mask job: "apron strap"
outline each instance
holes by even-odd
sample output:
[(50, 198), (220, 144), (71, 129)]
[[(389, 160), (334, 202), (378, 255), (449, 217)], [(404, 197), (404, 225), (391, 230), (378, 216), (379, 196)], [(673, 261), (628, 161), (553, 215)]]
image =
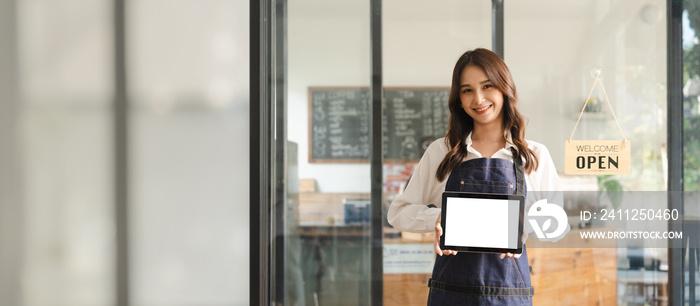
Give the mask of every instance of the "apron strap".
[(516, 176), (516, 194), (524, 195), (524, 172), (522, 162), (522, 160), (518, 154), (517, 150), (513, 147), (510, 147), (513, 156), (514, 168)]

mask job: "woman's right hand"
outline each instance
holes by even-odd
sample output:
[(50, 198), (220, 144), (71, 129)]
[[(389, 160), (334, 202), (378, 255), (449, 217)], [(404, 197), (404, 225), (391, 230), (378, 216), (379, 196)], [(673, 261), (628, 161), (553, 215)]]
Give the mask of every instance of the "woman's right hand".
[(456, 255), (458, 251), (450, 250), (441, 250), (440, 247), (440, 237), (442, 236), (443, 232), (441, 225), (441, 215), (438, 215), (438, 218), (435, 227), (435, 243), (434, 247), (437, 254), (441, 256), (444, 255)]

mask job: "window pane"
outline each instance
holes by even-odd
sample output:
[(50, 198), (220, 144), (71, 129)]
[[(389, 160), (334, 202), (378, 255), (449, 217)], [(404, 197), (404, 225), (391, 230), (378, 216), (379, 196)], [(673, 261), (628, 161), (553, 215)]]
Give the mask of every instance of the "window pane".
[(232, 1), (166, 1), (148, 0), (130, 2), (128, 8), (127, 51), (131, 106), (130, 119), (130, 197), (131, 287), (133, 305), (248, 305), (248, 283), (248, 201), (249, 125), (248, 2)]
[[(683, 110), (683, 152), (684, 156), (683, 165), (684, 178), (683, 179), (685, 195), (684, 202), (684, 214), (690, 225), (684, 229), (690, 240), (700, 236), (700, 227), (697, 222), (700, 218), (700, 102), (700, 35), (700, 1), (685, 0), (683, 4), (682, 23), (683, 73), (683, 92), (684, 101)], [(685, 291), (684, 298), (686, 303), (700, 303), (700, 253), (698, 248), (691, 245), (685, 252), (683, 260), (685, 265), (683, 290)], [(691, 296), (695, 296), (695, 301), (691, 300)]]
[[(684, 1), (684, 10), (682, 16), (682, 37), (683, 55), (684, 63), (683, 68), (684, 124), (683, 128), (684, 160), (684, 191), (700, 191), (700, 78), (700, 44), (698, 32), (700, 29), (700, 4), (696, 1)], [(698, 215), (698, 208), (688, 207), (692, 211), (697, 212), (693, 215)]]
[[(631, 191), (666, 190), (666, 79), (666, 2), (658, 0), (650, 1), (542, 1), (507, 2), (505, 12), (505, 57), (513, 73), (520, 98), (520, 109), (529, 120), (528, 137), (547, 146), (567, 190), (594, 191), (612, 186)], [(579, 290), (563, 289), (565, 282), (554, 281), (540, 287), (534, 298), (535, 304), (561, 300), (575, 300), (579, 303), (626, 304), (648, 303), (654, 304), (667, 302), (668, 264), (667, 249), (617, 249), (612, 254), (604, 249), (541, 249), (533, 265), (533, 283), (556, 276), (556, 271), (546, 270), (542, 263), (552, 262), (567, 251), (566, 260), (576, 259), (578, 253), (585, 257), (594, 256), (591, 262), (576, 261), (579, 265), (571, 269), (585, 269), (588, 273), (577, 274), (576, 282), (588, 284)], [(625, 137), (631, 141), (631, 174), (610, 177), (564, 175), (564, 141), (570, 138), (594, 80), (591, 74), (592, 69), (599, 66), (603, 69), (602, 82)], [(595, 88), (573, 136), (574, 140), (623, 139), (602, 90)], [(580, 210), (581, 203), (568, 203), (571, 211)], [(574, 228), (569, 236), (580, 230)]]
[(65, 0), (60, 1), (17, 1), (17, 25), (19, 84), (20, 91), (17, 111), (18, 137), (21, 156), (21, 228), (17, 229), (22, 240), (20, 273), (22, 281), (21, 305), (114, 305), (114, 253), (112, 131), (111, 109), (112, 83), (112, 46), (111, 1)]
[[(284, 305), (366, 305), (370, 303), (370, 266), (369, 219), (361, 217), (369, 214), (370, 184), (369, 150), (366, 133), (359, 137), (359, 131), (367, 132), (369, 122), (359, 119), (368, 117), (349, 115), (354, 112), (367, 114), (370, 79), (370, 12), (369, 1), (338, 1), (307, 0), (286, 2), (286, 19), (275, 19), (283, 24), (283, 30), (274, 34), (286, 37), (286, 45), (277, 44), (273, 47), (279, 60), (281, 54), (287, 60), (276, 63), (275, 69), (286, 76), (277, 85), (276, 97), (286, 97), (286, 110), (276, 109), (277, 118), (286, 117), (286, 124), (280, 130), (286, 130), (287, 139), (277, 145), (286, 146), (287, 156), (277, 155), (276, 163), (286, 163), (286, 196), (278, 200), (275, 209), (277, 239), (285, 241), (276, 245), (275, 262), (279, 263), (275, 272), (274, 300)], [(356, 138), (346, 137), (354, 132)]]
[[(465, 51), (481, 47), (492, 49), (492, 5), (490, 1), (450, 1), (432, 2), (406, 1), (383, 1), (383, 47), (385, 115), (385, 135), (387, 143), (385, 147), (384, 178), (385, 217), (389, 207), (402, 191), (427, 147), (435, 140), (445, 136), (449, 117), (448, 98), (453, 69), (457, 60)], [(434, 232), (423, 233), (401, 232), (394, 228), (386, 221), (384, 229), (384, 305), (425, 305), (428, 299), (428, 280), (431, 276), (435, 259), (434, 250)], [(399, 115), (406, 111), (409, 115)]]

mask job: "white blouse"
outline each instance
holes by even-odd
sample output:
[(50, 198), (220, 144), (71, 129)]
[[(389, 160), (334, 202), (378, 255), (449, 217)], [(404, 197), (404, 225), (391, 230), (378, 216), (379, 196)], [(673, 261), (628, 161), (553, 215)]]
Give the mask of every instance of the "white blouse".
[[(391, 203), (387, 216), (389, 223), (401, 231), (418, 232), (433, 232), (440, 212), (442, 197), (449, 175), (442, 181), (437, 181), (436, 174), (438, 167), (449, 150), (445, 138), (440, 138), (432, 143), (426, 151), (416, 167), (404, 192)], [(559, 178), (548, 149), (542, 144), (532, 141), (526, 140), (527, 145), (538, 157), (539, 164), (538, 168), (525, 176), (527, 194), (525, 204), (525, 210), (526, 214), (532, 204), (541, 199), (549, 199), (547, 202), (561, 204), (561, 187)], [(510, 148), (514, 146), (506, 141), (506, 146), (495, 153), (490, 157), (504, 159), (512, 162), (513, 158)], [(468, 155), (466, 160), (482, 158), (481, 154), (473, 148), (471, 134), (466, 139)], [(525, 233), (532, 232), (529, 222), (525, 222)], [(434, 204), (438, 208), (429, 208), (428, 204)], [(508, 141), (513, 142), (509, 134)]]

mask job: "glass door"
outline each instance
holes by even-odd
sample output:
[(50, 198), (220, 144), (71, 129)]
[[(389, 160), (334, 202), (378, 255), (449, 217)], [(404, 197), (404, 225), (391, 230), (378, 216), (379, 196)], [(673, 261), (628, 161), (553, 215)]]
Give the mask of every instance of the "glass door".
[(684, 249), (680, 253), (682, 263), (680, 268), (673, 271), (681, 271), (682, 285), (680, 289), (683, 302), (692, 305), (700, 305), (700, 246), (697, 242), (700, 238), (700, 33), (700, 2), (687, 0), (682, 2), (681, 13), (681, 40), (683, 64), (682, 69), (683, 92), (682, 121), (683, 184), (684, 195), (683, 200), (683, 209), (687, 225), (683, 230), (689, 232), (689, 236), (683, 245)]
[[(492, 49), (492, 8), (490, 1), (472, 1), (416, 2), (406, 6), (404, 1), (386, 0), (383, 4), (383, 58), (385, 155), (383, 171), (384, 175), (383, 187), (385, 215), (394, 200), (402, 193), (418, 162), (427, 148), (432, 142), (445, 136), (449, 114), (447, 100), (451, 83), (452, 71), (456, 61), (466, 51), (477, 47)], [(384, 227), (383, 290), (383, 305), (425, 305), (428, 298), (428, 280), (431, 275), (435, 258), (434, 243), (434, 231), (422, 232), (400, 231), (387, 222)]]
[[(425, 305), (428, 293), (427, 283), (434, 263), (434, 233), (401, 232), (387, 222), (386, 211), (401, 193), (428, 144), (446, 135), (447, 99), (454, 64), (463, 51), (482, 47), (501, 52), (518, 87), (519, 109), (528, 120), (526, 138), (547, 146), (565, 191), (597, 194), (601, 191), (634, 194), (666, 194), (673, 171), (685, 170), (685, 191), (697, 190), (696, 138), (697, 94), (692, 90), (698, 75), (695, 63), (697, 1), (683, 1), (684, 113), (672, 111), (670, 75), (676, 70), (668, 64), (670, 45), (667, 10), (674, 5), (661, 0), (579, 1), (451, 1), (427, 4), (396, 1), (272, 1), (271, 70), (272, 170), (270, 290), (271, 301), (284, 305)], [(696, 301), (698, 251), (685, 239), (686, 247), (671, 249), (660, 246), (604, 246), (593, 244), (548, 247), (528, 240), (529, 263), (536, 305), (556, 305), (581, 303), (610, 305), (679, 304)], [(567, 175), (564, 170), (564, 141), (568, 139), (617, 139), (623, 137), (632, 143), (630, 175)], [(582, 222), (578, 213), (590, 204), (596, 209), (635, 209), (634, 205), (609, 202), (586, 203), (573, 201), (564, 205), (573, 236), (607, 224)], [(669, 135), (670, 123), (683, 117), (684, 170), (671, 164), (674, 142)], [(381, 202), (373, 200), (376, 168), (372, 162), (372, 137), (382, 137)], [(382, 94), (381, 136), (373, 134), (373, 90), (380, 86)], [(697, 219), (697, 195), (686, 193), (684, 216)], [(607, 92), (596, 91), (587, 98), (594, 80), (591, 73), (602, 67), (602, 82)], [(372, 231), (381, 226), (383, 255), (378, 265)], [(680, 270), (674, 269), (673, 257), (684, 260)], [(382, 222), (375, 219), (377, 204), (384, 213)], [(697, 237), (698, 229), (687, 227), (684, 234)], [(672, 282), (674, 270), (682, 274), (680, 284)], [(675, 289), (682, 287), (683, 302), (678, 302)], [(671, 207), (666, 199), (653, 205)], [(382, 59), (372, 58), (378, 46)], [(380, 25), (372, 16), (380, 11)]]
[[(667, 1), (571, 1), (564, 4), (556, 1), (535, 1), (526, 3), (506, 2), (505, 19), (505, 57), (513, 72), (522, 102), (521, 108), (529, 120), (528, 133), (532, 139), (547, 144), (565, 187), (565, 192), (616, 192), (627, 197), (661, 191), (666, 195), (671, 172), (679, 171), (671, 161), (673, 141), (668, 138), (669, 125), (685, 116), (686, 127), (693, 123), (692, 104), (689, 98), (685, 114), (669, 113), (668, 91), (676, 88), (668, 76), (674, 73), (673, 67), (667, 67), (668, 50), (673, 38), (667, 36)], [(614, 249), (578, 244), (571, 248), (548, 248), (532, 249), (531, 263), (533, 280), (538, 292), (534, 299), (537, 305), (558, 305), (566, 301), (623, 305), (664, 304), (683, 305), (684, 301), (672, 300), (670, 249), (657, 247), (633, 247), (622, 245), (619, 239)], [(620, 129), (631, 143), (631, 171), (629, 175), (581, 176), (564, 174), (564, 139), (621, 139)], [(572, 228), (570, 235), (613, 226), (611, 221), (582, 222), (578, 214), (585, 209), (630, 211), (650, 205), (655, 209), (666, 209), (670, 205), (664, 200), (654, 204), (647, 200), (632, 204), (574, 201), (566, 206)], [(685, 139), (686, 177), (692, 180), (693, 168), (692, 139), (698, 132), (693, 130)], [(589, 94), (594, 79), (590, 72), (599, 67), (603, 69), (602, 81), (608, 94), (598, 89)], [(684, 48), (687, 56), (691, 56), (692, 36), (689, 32), (686, 10), (684, 24)], [(685, 248), (673, 249), (684, 254), (692, 268), (694, 252), (692, 246), (687, 253)], [(684, 236), (697, 237), (697, 229), (685, 227), (683, 231)], [(697, 70), (685, 69), (684, 82), (696, 75)], [(624, 219), (628, 228), (640, 225), (640, 220)], [(686, 199), (685, 218), (692, 211)], [(606, 105), (608, 97), (614, 113)], [(687, 296), (686, 290), (685, 302), (695, 300)], [(685, 276), (684, 284), (693, 277)], [(576, 134), (570, 135), (577, 124)], [(686, 285), (675, 284), (678, 288)]]
[(304, 1), (278, 1), (275, 7), (276, 23), (274, 56), (276, 74), (275, 93), (275, 120), (277, 137), (275, 141), (274, 164), (276, 197), (273, 208), (274, 262), (271, 266), (275, 279), (271, 289), (272, 300), (281, 305), (370, 305), (371, 258), (370, 227), (371, 196), (369, 155), (370, 67), (370, 1), (323, 1), (309, 0)]

